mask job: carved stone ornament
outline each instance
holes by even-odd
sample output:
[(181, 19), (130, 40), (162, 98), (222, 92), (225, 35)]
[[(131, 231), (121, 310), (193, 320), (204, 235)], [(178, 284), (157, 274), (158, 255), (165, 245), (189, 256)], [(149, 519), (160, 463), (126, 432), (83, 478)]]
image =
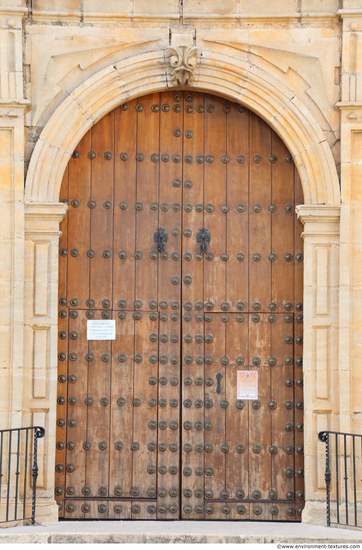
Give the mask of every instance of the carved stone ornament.
[(198, 61), (196, 55), (198, 48), (184, 45), (181, 45), (177, 47), (169, 47), (170, 55), (170, 64), (173, 70), (171, 74), (175, 85), (179, 85), (181, 86), (188, 85), (193, 75), (194, 70)]

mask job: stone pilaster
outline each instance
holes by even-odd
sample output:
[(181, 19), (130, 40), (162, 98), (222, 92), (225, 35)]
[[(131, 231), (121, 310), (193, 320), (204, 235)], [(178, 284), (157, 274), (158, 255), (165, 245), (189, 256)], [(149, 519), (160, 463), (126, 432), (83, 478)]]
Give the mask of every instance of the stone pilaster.
[(324, 459), (324, 445), (318, 442), (318, 432), (324, 430), (338, 430), (339, 424), (340, 394), (339, 351), (339, 231), (340, 206), (312, 206), (302, 205), (297, 208), (298, 217), (305, 227), (302, 236), (304, 240), (304, 411), (304, 432), (305, 484), (306, 505), (302, 517), (304, 523), (325, 523), (326, 513), (325, 504)]
[(22, 20), (27, 10), (16, 2), (9, 0), (6, 6), (0, 5), (0, 180), (0, 215), (1, 223), (0, 246), (0, 338), (1, 358), (0, 381), (0, 429), (22, 426), (22, 390), (23, 342), (23, 203), (24, 177), (24, 114), (30, 102), (23, 99)]
[(59, 224), (64, 217), (68, 207), (62, 203), (55, 204), (29, 203), (25, 205), (25, 257), (24, 298), (24, 357), (23, 380), (23, 423), (27, 425), (39, 425), (45, 427), (46, 437), (38, 442), (38, 452), (39, 472), (37, 502), (37, 521), (57, 521), (58, 509), (54, 500), (54, 484), (56, 417), (58, 319), (57, 315), (58, 289), (58, 272)]
[(362, 348), (360, 344), (362, 339), (362, 186), (362, 168), (361, 164), (362, 152), (362, 9), (360, 3), (353, 0), (345, 0), (339, 13), (343, 21), (342, 74), (342, 101), (336, 104), (341, 113), (341, 246), (340, 277), (340, 369), (343, 374), (340, 410), (340, 431), (362, 434), (362, 408), (360, 394), (362, 383)]

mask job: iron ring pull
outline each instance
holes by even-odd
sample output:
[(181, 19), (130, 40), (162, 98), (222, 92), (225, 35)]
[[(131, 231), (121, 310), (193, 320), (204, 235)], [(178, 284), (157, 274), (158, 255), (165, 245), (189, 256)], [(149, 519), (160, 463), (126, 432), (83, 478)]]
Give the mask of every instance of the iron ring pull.
[(161, 227), (160, 226), (154, 234), (154, 240), (157, 244), (157, 249), (159, 253), (163, 252), (166, 248), (166, 244), (165, 244), (168, 240), (168, 234), (164, 228)]

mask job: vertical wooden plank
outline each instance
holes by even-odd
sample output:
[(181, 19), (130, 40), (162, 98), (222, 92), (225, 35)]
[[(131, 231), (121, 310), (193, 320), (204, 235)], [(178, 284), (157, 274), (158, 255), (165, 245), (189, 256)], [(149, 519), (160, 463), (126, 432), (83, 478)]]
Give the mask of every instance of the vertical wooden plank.
[(58, 378), (57, 401), (57, 422), (56, 437), (55, 480), (55, 498), (59, 506), (59, 513), (60, 517), (64, 517), (65, 476), (65, 466), (66, 446), (67, 438), (66, 434), (67, 430), (67, 364), (67, 359), (65, 361), (61, 360), (65, 354), (67, 358), (68, 347), (68, 317), (59, 319), (58, 326), (59, 339), (58, 342)]
[(116, 321), (116, 339), (112, 344), (111, 404), (110, 452), (109, 485), (109, 496), (126, 498), (131, 496), (132, 478), (132, 463), (133, 453), (131, 446), (133, 439), (133, 393), (134, 339), (134, 323), (133, 312), (129, 311), (113, 312), (113, 317)]
[[(184, 128), (183, 147), (184, 153), (183, 178), (182, 268), (183, 285), (182, 290), (182, 339), (182, 417), (182, 517), (186, 519), (203, 519), (204, 476), (199, 474), (204, 468), (204, 432), (195, 428), (204, 425), (204, 408), (197, 405), (204, 404), (204, 393), (207, 389), (204, 385), (204, 364), (196, 361), (197, 357), (204, 357), (204, 317), (203, 313), (204, 301), (203, 268), (204, 259), (196, 239), (197, 232), (204, 226), (204, 217), (207, 212), (196, 210), (195, 205), (204, 205), (203, 194), (204, 160), (204, 94), (193, 92), (184, 94)], [(185, 283), (185, 277), (191, 277), (191, 283)], [(192, 205), (191, 211), (186, 205)], [(185, 161), (191, 158), (192, 162)]]
[[(155, 398), (155, 388), (149, 382), (150, 377), (157, 377), (157, 362), (153, 361), (152, 356), (158, 356), (158, 328), (157, 318), (152, 320), (148, 312), (135, 312), (134, 341), (134, 364), (133, 417), (133, 443), (137, 444), (133, 453), (132, 487), (131, 491), (132, 497), (146, 498), (156, 491), (156, 480), (157, 454), (149, 448), (149, 443), (154, 443), (156, 439), (157, 415), (157, 407), (150, 401)], [(155, 333), (157, 339), (150, 338)]]
[[(276, 492), (277, 498), (289, 501), (295, 507), (294, 476), (288, 477), (287, 473), (293, 470), (295, 449), (294, 440), (294, 430), (288, 432), (285, 426), (293, 426), (294, 420), (294, 395), (293, 340), (293, 325), (285, 322), (282, 315), (276, 315), (277, 320), (272, 326), (272, 354), (277, 360), (277, 364), (271, 368), (272, 398), (273, 402), (277, 404), (276, 409), (272, 411), (272, 444), (278, 452), (272, 455), (272, 487)], [(294, 166), (288, 151), (281, 139), (273, 131), (272, 140), (272, 198), (273, 208), (277, 208), (272, 214), (272, 252), (276, 255), (276, 259), (272, 263), (272, 300), (276, 305), (276, 310), (287, 314), (285, 319), (292, 318), (291, 312), (295, 306), (293, 293), (294, 281), (294, 208), (295, 204), (294, 191)], [(287, 521), (294, 520), (296, 516), (288, 515), (286, 506), (277, 506), (278, 514), (273, 516), (273, 520), (280, 521)]]
[[(270, 347), (270, 337), (271, 339), (270, 324), (267, 314), (254, 313), (249, 315), (249, 364), (250, 368), (258, 367), (257, 368), (269, 367)], [(267, 373), (266, 378), (262, 378), (261, 383), (268, 387), (268, 382), (269, 378)]]
[[(294, 252), (294, 274), (295, 280), (294, 282), (295, 304), (299, 303), (303, 304), (303, 268), (304, 264), (303, 259), (303, 240), (301, 236), (303, 231), (303, 224), (294, 216), (294, 235), (295, 233), (294, 242), (295, 249)], [(302, 204), (304, 203), (303, 192), (299, 175), (295, 167), (295, 205)]]
[[(203, 509), (204, 487), (204, 398), (208, 398), (208, 386), (204, 385), (207, 372), (204, 368), (204, 356), (205, 350), (204, 337), (203, 314), (195, 310), (191, 312), (184, 311), (182, 334), (183, 339), (182, 346), (183, 361), (182, 370), (183, 377), (182, 396), (183, 401), (182, 418), (182, 502), (183, 506), (182, 517), (186, 519), (200, 519), (204, 518)], [(201, 321), (197, 319), (201, 316)]]
[[(293, 429), (289, 429), (289, 425), (293, 426), (294, 419), (293, 386), (293, 323), (287, 323), (282, 314), (272, 315), (277, 319), (271, 323), (271, 356), (276, 359), (276, 364), (270, 367), (271, 373), (271, 391), (270, 402), (272, 406), (271, 411), (271, 440), (272, 452), (271, 456), (272, 464), (272, 476), (271, 489), (275, 491), (275, 499), (295, 501), (294, 488), (294, 476), (288, 477), (287, 473), (288, 467), (293, 469), (294, 455), (294, 436)], [(289, 517), (282, 517), (283, 510), (281, 509), (279, 514), (272, 519), (287, 521)]]
[[(162, 93), (160, 100), (160, 136), (159, 149), (162, 156), (166, 154), (171, 159), (167, 163), (161, 160), (159, 186), (160, 202), (158, 227), (163, 228), (167, 231), (167, 240), (164, 251), (158, 252), (154, 242), (154, 249), (157, 253), (159, 277), (158, 296), (158, 304), (160, 315), (159, 362), (159, 377), (168, 379), (170, 376), (180, 380), (180, 354), (181, 266), (181, 239), (182, 189), (183, 95), (175, 92)], [(161, 519), (179, 519), (180, 435), (180, 404), (179, 400), (180, 384), (174, 386), (169, 382), (159, 385), (159, 397), (158, 461), (158, 496), (157, 517)], [(168, 426), (167, 430), (160, 429), (160, 422), (166, 422)], [(167, 104), (170, 110), (164, 110)]]
[[(229, 256), (226, 265), (226, 281), (227, 291), (226, 300), (230, 305), (230, 311), (248, 311), (249, 285), (248, 277), (249, 273), (248, 258), (248, 238), (249, 186), (249, 165), (250, 159), (249, 148), (250, 122), (249, 111), (240, 105), (233, 103), (228, 105), (231, 109), (227, 117), (227, 155), (230, 159), (226, 166), (227, 172), (227, 202), (229, 209), (227, 216), (227, 252)], [(242, 281), (242, 284), (235, 284), (236, 280)]]
[[(180, 336), (181, 323), (180, 319), (181, 303), (181, 230), (182, 200), (183, 106), (183, 94), (173, 92), (161, 93), (160, 130), (159, 150), (162, 156), (166, 154), (172, 159), (167, 163), (161, 160), (159, 190), (160, 197), (159, 226), (167, 231), (167, 240), (164, 251), (157, 252), (159, 276), (158, 303), (160, 319), (159, 354), (159, 377), (167, 379), (171, 377), (180, 380), (181, 347)], [(158, 434), (158, 472), (157, 476), (158, 494), (157, 519), (179, 519), (180, 480), (180, 383), (174, 385), (169, 382), (159, 385), (158, 400), (159, 407), (158, 412), (159, 425)], [(160, 422), (166, 422), (168, 426), (166, 430), (160, 429)], [(165, 105), (169, 106), (169, 110), (165, 110)], [(156, 242), (153, 248), (157, 251)]]
[[(205, 408), (205, 450), (211, 444), (210, 451), (205, 453), (205, 495), (209, 489), (213, 492), (213, 499), (225, 498), (224, 494), (225, 488), (225, 453), (223, 453), (221, 448), (225, 441), (225, 416), (226, 396), (225, 391), (226, 371), (227, 367), (225, 364), (225, 323), (221, 319), (221, 314), (207, 314), (212, 316), (211, 321), (207, 321), (205, 328), (205, 339), (212, 340), (209, 345), (207, 350), (208, 354), (212, 359), (212, 363), (207, 366), (207, 372), (209, 377), (213, 380), (213, 384), (207, 388), (208, 397), (212, 402), (212, 408)], [(217, 375), (221, 375), (219, 392)], [(216, 519), (214, 513), (209, 519)]]
[[(67, 386), (66, 382), (67, 372), (67, 360), (63, 361), (59, 359), (68, 353), (68, 316), (64, 317), (58, 316), (58, 375), (57, 396), (57, 418), (56, 441), (56, 450), (55, 491), (55, 499), (57, 500), (59, 508), (59, 516), (64, 518), (64, 505), (65, 475), (64, 471), (58, 471), (65, 464), (66, 442), (67, 400)], [(67, 286), (67, 255), (68, 245), (67, 232), (68, 216), (66, 216), (60, 225), (61, 236), (59, 242), (59, 284), (58, 289), (59, 311), (63, 311), (67, 314), (68, 310), (66, 306)], [(63, 177), (59, 200), (68, 203), (68, 166)]]
[(111, 112), (100, 120), (92, 129), (91, 140), (92, 153), (96, 155), (91, 162), (91, 200), (89, 204), (91, 215), (91, 242), (90, 249), (95, 252), (90, 261), (90, 298), (95, 300), (95, 308), (112, 307), (112, 259), (113, 237), (113, 184), (114, 162), (114, 112)]
[[(141, 309), (148, 311), (150, 301), (157, 301), (157, 262), (149, 256), (155, 250), (154, 233), (158, 227), (158, 210), (151, 207), (154, 203), (158, 205), (159, 199), (159, 168), (160, 162), (166, 162), (166, 157), (157, 162), (151, 161), (151, 156), (159, 153), (159, 115), (152, 111), (152, 105), (159, 105), (159, 94), (153, 94), (138, 100), (136, 106), (137, 112), (137, 177), (136, 216), (136, 270), (135, 299), (142, 302)], [(167, 161), (172, 163), (172, 158)]]
[(271, 130), (267, 124), (254, 113), (250, 113), (250, 197), (249, 220), (249, 241), (250, 245), (249, 266), (249, 285), (250, 312), (252, 307), (257, 311), (268, 311), (268, 307), (271, 300), (271, 263), (269, 259), (271, 244), (271, 213), (269, 209), (271, 202), (271, 166), (269, 159), (271, 152)]
[[(229, 494), (229, 498), (241, 500), (248, 497), (249, 459), (248, 455), (249, 443), (249, 418), (248, 401), (237, 400), (237, 372), (248, 368), (248, 345), (249, 335), (248, 316), (241, 314), (232, 314), (226, 326), (226, 356), (230, 358), (226, 370), (226, 377), (225, 382), (226, 396), (229, 406), (226, 410), (226, 435), (225, 442), (229, 448), (226, 454), (226, 488)], [(242, 519), (248, 519), (245, 511)]]
[(134, 295), (135, 287), (135, 214), (136, 192), (136, 167), (137, 112), (135, 108), (137, 101), (135, 100), (115, 110), (115, 137), (114, 178), (115, 182), (114, 193), (114, 229), (112, 258), (113, 256), (113, 307), (132, 308), (135, 299)]
[[(109, 494), (108, 482), (109, 480), (109, 457), (110, 407), (109, 402), (111, 396), (110, 391), (110, 374), (112, 366), (111, 345), (111, 341), (90, 341), (88, 343), (88, 353), (92, 354), (93, 358), (89, 363), (88, 372), (88, 398), (91, 398), (91, 404), (87, 406), (87, 441), (92, 446), (86, 453), (86, 484), (91, 490), (91, 495), (106, 498)], [(94, 319), (101, 319), (101, 311), (96, 310), (94, 314)]]
[[(229, 209), (227, 203), (226, 180), (226, 164), (221, 160), (226, 154), (226, 114), (223, 110), (226, 100), (205, 94), (205, 158), (204, 187), (205, 221), (206, 229), (210, 232), (211, 240), (208, 251), (214, 256), (211, 260), (204, 263), (204, 284), (205, 300), (214, 304), (214, 311), (223, 311), (221, 304), (225, 303), (226, 293), (226, 262), (220, 257), (227, 252), (226, 237), (227, 218)], [(207, 212), (208, 205), (212, 205), (213, 211)]]
[[(85, 486), (85, 471), (86, 451), (83, 446), (87, 439), (87, 427), (86, 423), (87, 411), (87, 407), (84, 401), (87, 396), (88, 363), (86, 359), (88, 348), (86, 329), (86, 320), (85, 312), (81, 310), (73, 310), (70, 312), (69, 325), (68, 382), (67, 428), (66, 473), (66, 498), (81, 497)], [(64, 517), (69, 517), (67, 511)]]
[[(77, 307), (82, 308), (86, 308), (86, 301), (89, 297), (89, 259), (86, 255), (90, 244), (90, 211), (88, 205), (90, 198), (90, 160), (88, 156), (91, 147), (90, 134), (90, 130), (82, 139), (78, 145), (74, 156), (69, 162), (69, 201), (68, 224), (68, 289), (67, 298), (69, 304), (71, 299), (75, 299), (79, 302)], [(83, 284), (86, 280), (87, 284)]]
[[(180, 327), (179, 312), (168, 312), (168, 316), (172, 315), (175, 319), (169, 319), (165, 321), (160, 320), (159, 333), (159, 352), (160, 362), (159, 366), (158, 411), (158, 475), (157, 479), (158, 493), (157, 519), (179, 519), (180, 479), (180, 376)], [(168, 424), (165, 430), (163, 423)], [(163, 361), (167, 357), (167, 363)], [(164, 316), (165, 312), (160, 314)]]
[(294, 264), (293, 260), (294, 236), (294, 187), (293, 183), (294, 169), (293, 163), (288, 162), (290, 156), (286, 147), (280, 138), (273, 131), (272, 136), (272, 209), (277, 208), (271, 213), (272, 233), (272, 241), (271, 252), (277, 256), (271, 263), (272, 275), (272, 301), (278, 306), (275, 311), (282, 312), (293, 306), (293, 294)]
[[(197, 302), (204, 303), (204, 259), (200, 249), (200, 245), (197, 241), (197, 233), (207, 222), (206, 212), (204, 208), (204, 195), (203, 191), (204, 177), (204, 94), (193, 92), (192, 94), (186, 93), (185, 97), (189, 100), (184, 102), (184, 134), (183, 143), (184, 159), (191, 158), (192, 162), (183, 162), (183, 204), (182, 227), (182, 297), (183, 303), (189, 302), (194, 306)], [(203, 205), (201, 212), (199, 206), (196, 210), (196, 205)], [(191, 282), (184, 278), (191, 277)]]
[[(181, 239), (180, 235), (181, 225), (182, 197), (182, 163), (183, 141), (182, 137), (183, 129), (183, 115), (182, 110), (183, 104), (182, 95), (171, 92), (161, 94), (161, 100), (162, 108), (160, 114), (160, 138), (159, 147), (161, 158), (167, 155), (170, 159), (167, 163), (161, 160), (159, 170), (160, 168), (159, 194), (160, 198), (158, 226), (157, 227), (164, 228), (167, 233), (167, 241), (164, 253), (159, 253), (158, 258), (159, 281), (158, 294), (159, 302), (166, 301), (169, 309), (172, 301), (180, 302), (181, 296), (181, 263), (180, 259), (181, 247)], [(153, 250), (157, 252), (157, 247), (154, 241)], [(179, 102), (174, 102), (174, 95), (177, 99), (181, 98)], [(167, 104), (170, 110), (163, 110)], [(176, 227), (177, 231), (173, 231)]]
[[(294, 387), (295, 417), (295, 447), (296, 451), (295, 458), (295, 490), (297, 502), (296, 507), (296, 519), (300, 521), (301, 515), (301, 511), (304, 506), (304, 454), (303, 431), (303, 344), (303, 325), (302, 321), (303, 311), (303, 242), (301, 235), (303, 229), (302, 224), (295, 218), (294, 222), (295, 226), (294, 274), (294, 297), (295, 305), (294, 342), (294, 361), (295, 383)], [(304, 201), (302, 188), (298, 172), (295, 167), (295, 205), (302, 204)]]
[[(61, 233), (59, 241), (59, 268), (58, 291), (58, 299), (63, 301), (58, 303), (61, 306), (65, 306), (67, 297), (67, 272), (68, 256), (69, 252), (68, 247), (68, 218), (69, 214), (67, 213), (61, 223), (59, 228)], [(67, 165), (63, 178), (60, 192), (59, 201), (67, 204), (69, 203), (68, 196), (69, 196), (68, 181), (69, 168)]]
[(180, 482), (180, 383), (180, 312), (172, 311), (160, 312), (159, 331), (159, 376), (158, 399), (158, 460), (157, 485), (158, 489), (157, 514), (157, 519), (179, 519)]
[[(271, 481), (271, 460), (269, 450), (271, 443), (271, 411), (268, 405), (270, 398), (270, 368), (268, 361), (270, 354), (270, 323), (266, 314), (251, 314), (249, 318), (249, 355), (250, 359), (249, 370), (258, 370), (258, 399), (254, 401), (249, 401), (249, 498), (253, 499), (255, 505), (259, 506), (259, 499), (268, 499)], [(250, 519), (269, 519), (268, 509), (264, 506), (261, 516), (254, 514), (255, 506), (251, 506)]]

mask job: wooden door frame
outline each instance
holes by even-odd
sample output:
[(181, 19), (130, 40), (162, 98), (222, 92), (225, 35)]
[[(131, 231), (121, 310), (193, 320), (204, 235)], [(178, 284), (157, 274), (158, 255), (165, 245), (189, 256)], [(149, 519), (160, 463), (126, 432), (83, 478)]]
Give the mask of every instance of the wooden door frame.
[[(293, 155), (303, 186), (305, 204), (297, 207), (297, 214), (304, 225), (304, 329), (305, 419), (304, 424), (306, 505), (302, 518), (303, 522), (320, 523), (325, 514), (323, 466), (322, 461), (323, 448), (317, 442), (318, 430), (339, 428), (339, 401), (334, 395), (341, 391), (338, 348), (339, 322), (339, 237), (340, 195), (337, 175), (332, 155), (320, 126), (298, 98), (290, 99), (286, 85), (269, 76), (268, 84), (261, 84), (259, 67), (246, 70), (241, 64), (232, 64), (228, 57), (212, 51), (203, 51), (203, 63), (195, 71), (196, 86), (187, 88), (205, 91), (240, 102), (263, 118), (280, 136)], [(72, 152), (86, 131), (108, 112), (126, 100), (152, 92), (170, 89), (167, 75), (170, 70), (168, 59), (164, 52), (157, 51), (129, 58), (98, 73), (87, 80), (62, 102), (45, 125), (32, 156), (25, 189), (25, 275), (24, 298), (25, 310), (23, 387), (23, 422), (45, 426), (47, 435), (40, 453), (39, 510), (40, 519), (57, 520), (57, 508), (54, 499), (54, 479), (57, 381), (57, 320), (59, 223), (66, 214), (67, 206), (58, 202), (62, 176)], [(248, 84), (243, 90), (235, 84), (235, 76)], [(139, 81), (134, 83), (134, 65), (138, 67)]]

